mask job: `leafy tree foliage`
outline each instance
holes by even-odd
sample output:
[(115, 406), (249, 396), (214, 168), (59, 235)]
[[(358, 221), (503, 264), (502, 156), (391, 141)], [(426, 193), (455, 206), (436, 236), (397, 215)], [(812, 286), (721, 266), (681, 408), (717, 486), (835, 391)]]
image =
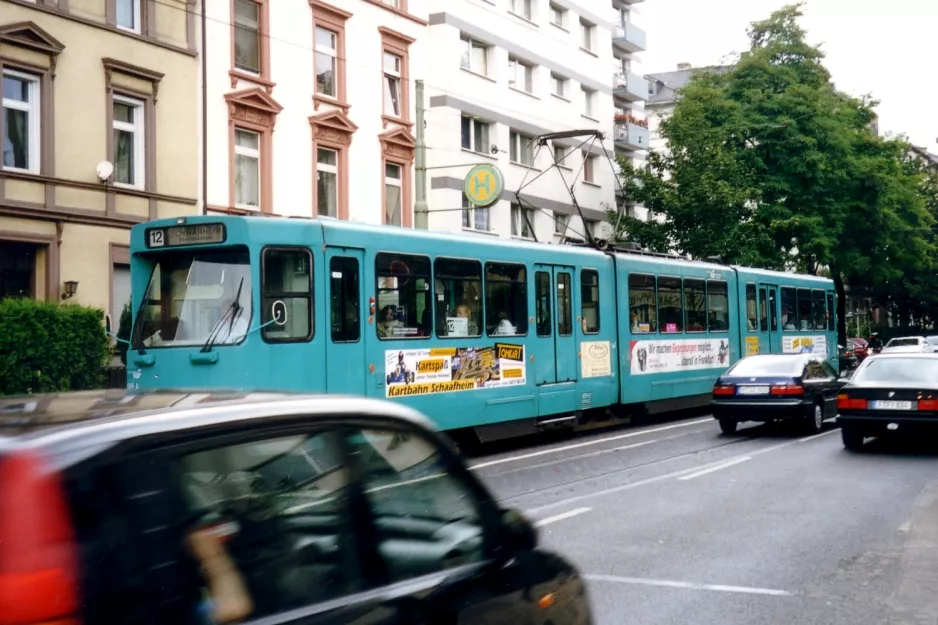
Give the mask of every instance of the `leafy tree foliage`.
[(909, 276), (935, 275), (935, 206), (927, 199), (928, 175), (908, 159), (909, 147), (903, 140), (879, 138), (872, 129), (874, 100), (853, 98), (835, 89), (819, 48), (809, 45), (799, 24), (801, 4), (786, 6), (749, 28), (750, 47), (732, 67), (696, 74), (684, 89), (672, 115), (661, 123), (661, 133), (668, 143), (668, 153), (652, 153), (642, 168), (620, 159), (625, 193), (658, 216), (649, 222), (611, 214), (610, 221), (618, 224), (618, 239), (636, 241), (655, 251), (675, 250), (700, 258), (719, 255), (727, 262), (778, 269), (794, 269), (815, 274), (823, 270), (834, 279), (839, 295), (840, 335), (844, 336), (845, 284), (886, 287), (891, 294), (916, 301), (926, 293), (911, 287)]

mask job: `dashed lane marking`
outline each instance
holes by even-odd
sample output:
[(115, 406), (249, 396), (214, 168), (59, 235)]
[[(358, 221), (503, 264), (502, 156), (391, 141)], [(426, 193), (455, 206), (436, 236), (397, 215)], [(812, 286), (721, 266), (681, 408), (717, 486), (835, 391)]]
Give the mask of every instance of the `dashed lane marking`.
[(792, 596), (791, 592), (784, 590), (764, 588), (701, 583), (696, 582), (669, 580), (590, 574), (584, 574), (584, 579), (591, 581), (621, 584), (665, 587), (683, 589), (723, 592), (772, 596)]

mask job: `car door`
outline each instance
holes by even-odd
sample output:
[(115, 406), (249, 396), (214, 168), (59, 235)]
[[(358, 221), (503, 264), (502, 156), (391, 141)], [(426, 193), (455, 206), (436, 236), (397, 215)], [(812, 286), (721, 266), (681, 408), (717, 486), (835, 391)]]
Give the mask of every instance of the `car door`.
[(825, 417), (831, 417), (836, 415), (836, 397), (840, 384), (838, 376), (828, 361), (811, 361), (806, 365), (804, 381), (806, 388), (810, 388), (815, 398), (823, 401), (824, 413)]
[(444, 447), (419, 433), (387, 427), (363, 427), (350, 430), (349, 442), (359, 473), (382, 566), (380, 570), (389, 597), (393, 596), (409, 625), (439, 625), (481, 623), (488, 625), (523, 625), (535, 623), (590, 623), (584, 586), (572, 567), (562, 558), (529, 548), (517, 548), (509, 543), (502, 514), (486, 491)]

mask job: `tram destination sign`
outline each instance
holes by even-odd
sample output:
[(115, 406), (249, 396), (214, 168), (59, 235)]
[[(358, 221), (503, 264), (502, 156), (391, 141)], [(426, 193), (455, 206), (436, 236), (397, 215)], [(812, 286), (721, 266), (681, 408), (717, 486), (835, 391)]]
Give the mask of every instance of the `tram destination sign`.
[(185, 225), (160, 228), (154, 228), (146, 230), (146, 243), (148, 248), (154, 248), (177, 247), (181, 246), (224, 243), (226, 239), (226, 232), (224, 224), (218, 223)]

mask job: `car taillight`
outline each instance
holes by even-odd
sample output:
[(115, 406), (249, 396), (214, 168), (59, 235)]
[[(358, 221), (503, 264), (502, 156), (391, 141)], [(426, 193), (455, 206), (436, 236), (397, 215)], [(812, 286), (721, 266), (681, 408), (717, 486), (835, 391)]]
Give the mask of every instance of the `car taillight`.
[(804, 395), (804, 388), (800, 385), (774, 385), (770, 391), (771, 395), (780, 396), (800, 396)]
[(918, 405), (917, 407), (919, 411), (938, 411), (938, 400), (932, 399), (926, 400), (918, 400)]
[(837, 408), (840, 410), (844, 409), (851, 410), (864, 410), (868, 408), (868, 403), (866, 399), (852, 398), (845, 394), (839, 394), (837, 398)]
[(734, 395), (736, 390), (734, 385), (716, 385), (713, 390), (713, 395), (720, 395), (725, 396), (730, 395)]
[(64, 490), (58, 474), (49, 470), (38, 455), (30, 454), (16, 454), (0, 460), (0, 625), (76, 625), (79, 601), (77, 567), (78, 556)]
[(846, 358), (849, 358), (854, 357), (854, 352), (850, 351), (847, 351), (845, 355)]

